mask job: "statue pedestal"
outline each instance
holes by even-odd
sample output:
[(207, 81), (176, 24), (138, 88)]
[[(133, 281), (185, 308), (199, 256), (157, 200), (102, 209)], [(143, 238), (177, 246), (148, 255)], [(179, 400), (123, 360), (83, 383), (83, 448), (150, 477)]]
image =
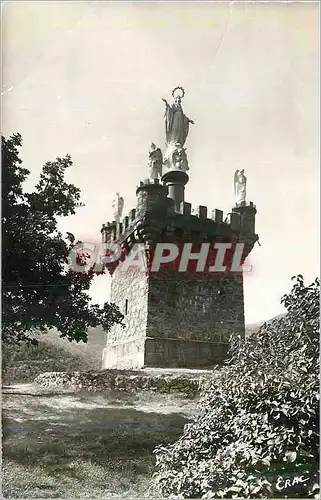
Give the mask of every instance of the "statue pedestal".
[(171, 198), (174, 202), (175, 211), (180, 212), (181, 203), (184, 202), (185, 185), (188, 183), (189, 177), (185, 171), (178, 169), (168, 169), (163, 175), (162, 178), (163, 183), (167, 186), (168, 190), (168, 198)]

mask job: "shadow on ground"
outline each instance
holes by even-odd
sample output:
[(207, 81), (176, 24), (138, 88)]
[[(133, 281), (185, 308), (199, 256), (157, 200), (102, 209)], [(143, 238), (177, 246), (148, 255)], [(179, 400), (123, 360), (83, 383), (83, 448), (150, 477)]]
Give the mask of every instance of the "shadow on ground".
[(84, 394), (49, 394), (25, 393), (21, 389), (13, 391), (6, 387), (3, 397), (3, 493), (6, 498), (72, 498), (99, 497), (110, 498), (129, 495), (139, 497), (150, 496), (149, 479), (152, 473), (154, 462), (153, 451), (157, 444), (169, 444), (179, 437), (189, 417), (180, 411), (180, 404), (169, 414), (165, 399), (159, 402), (155, 395), (153, 401), (149, 400), (149, 404), (136, 398), (131, 398), (114, 395), (109, 400), (102, 395)]

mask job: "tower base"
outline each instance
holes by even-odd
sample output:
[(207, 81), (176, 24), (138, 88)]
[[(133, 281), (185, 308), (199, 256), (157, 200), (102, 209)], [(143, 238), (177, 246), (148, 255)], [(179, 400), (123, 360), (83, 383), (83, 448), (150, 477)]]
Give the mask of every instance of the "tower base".
[(142, 340), (136, 340), (109, 345), (103, 350), (103, 369), (140, 369), (144, 367), (173, 368), (208, 368), (212, 366), (221, 364), (226, 357), (229, 345), (226, 343), (219, 343), (215, 342), (178, 339), (158, 338), (146, 338)]

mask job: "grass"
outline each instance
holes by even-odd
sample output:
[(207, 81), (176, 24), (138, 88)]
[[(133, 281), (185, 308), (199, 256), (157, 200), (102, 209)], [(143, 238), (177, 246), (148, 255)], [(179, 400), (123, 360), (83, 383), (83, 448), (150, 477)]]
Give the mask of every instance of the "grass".
[(184, 401), (176, 401), (176, 407), (168, 407), (175, 401), (167, 396), (160, 400), (158, 396), (147, 396), (148, 400), (142, 401), (137, 396), (133, 399), (115, 394), (107, 398), (101, 395), (84, 393), (74, 394), (62, 394), (38, 393), (23, 386), (18, 390), (5, 389), (3, 395), (3, 497), (11, 498), (111, 498), (128, 496), (139, 498), (152, 496), (149, 488), (154, 462), (153, 449), (160, 443), (166, 444), (175, 441), (181, 434), (188, 417), (183, 405)]

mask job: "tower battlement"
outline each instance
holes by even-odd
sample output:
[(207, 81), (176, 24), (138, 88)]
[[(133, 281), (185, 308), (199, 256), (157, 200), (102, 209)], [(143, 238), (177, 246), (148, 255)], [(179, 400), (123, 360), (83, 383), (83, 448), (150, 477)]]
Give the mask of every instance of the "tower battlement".
[[(179, 213), (175, 211), (173, 200), (167, 197), (168, 189), (156, 179), (155, 181), (145, 181), (140, 183), (136, 190), (137, 200), (136, 208), (132, 210), (119, 223), (115, 221), (104, 224), (101, 230), (103, 242), (124, 244), (129, 249), (134, 243), (141, 242), (152, 243), (168, 241), (203, 242), (209, 241), (214, 242), (224, 241), (244, 242), (246, 246), (246, 255), (250, 252), (259, 237), (255, 232), (255, 220), (256, 208), (252, 201), (233, 208), (225, 217), (222, 210), (218, 209), (210, 210), (205, 206), (201, 205), (193, 212), (191, 203), (182, 202)], [(210, 212), (212, 217), (207, 217)]]

